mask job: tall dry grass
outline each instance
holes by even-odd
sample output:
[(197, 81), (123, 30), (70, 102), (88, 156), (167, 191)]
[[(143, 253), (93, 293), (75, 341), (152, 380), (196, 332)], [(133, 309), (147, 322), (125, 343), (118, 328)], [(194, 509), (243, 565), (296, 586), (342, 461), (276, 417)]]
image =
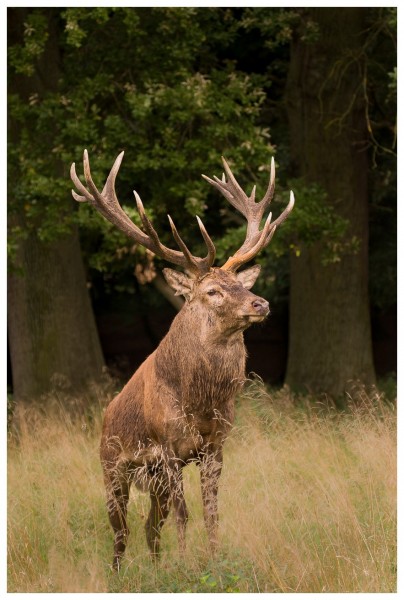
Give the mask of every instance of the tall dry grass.
[(209, 555), (203, 521), (197, 468), (191, 465), (185, 469), (185, 490), (190, 516), (187, 535), (188, 548), (183, 558), (178, 553), (174, 520), (170, 516), (163, 530), (161, 559), (157, 567), (149, 560), (143, 528), (148, 509), (148, 497), (135, 490), (129, 506), (131, 535), (123, 568), (119, 574), (111, 573), (112, 535), (107, 518), (98, 449), (103, 401), (89, 408), (74, 399), (63, 396), (42, 406), (18, 407), (9, 435), (8, 476), (8, 592), (15, 592), (331, 592), (394, 592), (396, 587), (396, 423), (394, 405), (388, 403), (376, 392), (370, 396), (359, 390), (354, 403), (342, 412), (310, 400), (298, 402), (285, 391), (269, 394), (261, 384), (253, 384), (238, 401), (236, 425), (225, 447), (225, 460), (219, 496), (220, 524), (220, 549), (215, 559)]

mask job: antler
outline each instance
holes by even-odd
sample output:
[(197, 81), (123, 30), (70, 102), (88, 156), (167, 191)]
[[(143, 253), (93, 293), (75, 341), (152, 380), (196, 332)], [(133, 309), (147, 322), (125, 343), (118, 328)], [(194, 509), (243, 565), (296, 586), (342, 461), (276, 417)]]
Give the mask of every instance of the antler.
[(108, 220), (116, 226), (128, 236), (160, 257), (172, 263), (182, 267), (190, 271), (195, 278), (208, 272), (214, 261), (216, 252), (215, 247), (201, 220), (197, 217), (198, 224), (208, 250), (206, 257), (202, 258), (193, 256), (181, 238), (170, 216), (168, 217), (174, 238), (181, 251), (173, 250), (163, 245), (146, 214), (141, 200), (138, 194), (134, 191), (137, 207), (145, 232), (135, 225), (121, 207), (117, 198), (115, 190), (115, 180), (123, 158), (124, 152), (117, 156), (101, 194), (92, 180), (87, 150), (84, 150), (83, 160), (84, 174), (88, 189), (82, 184), (76, 173), (75, 163), (72, 164), (70, 174), (73, 182), (81, 195), (72, 190), (72, 195), (77, 202), (88, 202)]
[(221, 180), (215, 176), (213, 180), (203, 174), (202, 177), (221, 192), (226, 198), (247, 220), (247, 229), (245, 241), (236, 253), (228, 259), (221, 269), (235, 272), (240, 266), (254, 258), (271, 240), (277, 227), (288, 217), (294, 206), (294, 196), (292, 190), (290, 194), (290, 200), (287, 207), (275, 221), (271, 224), (272, 213), (269, 213), (264, 226), (260, 232), (259, 228), (262, 218), (274, 195), (275, 183), (275, 163), (272, 157), (269, 186), (261, 202), (255, 202), (256, 185), (254, 185), (250, 197), (242, 190), (226, 161), (222, 156), (223, 164), (227, 178), (224, 173)]

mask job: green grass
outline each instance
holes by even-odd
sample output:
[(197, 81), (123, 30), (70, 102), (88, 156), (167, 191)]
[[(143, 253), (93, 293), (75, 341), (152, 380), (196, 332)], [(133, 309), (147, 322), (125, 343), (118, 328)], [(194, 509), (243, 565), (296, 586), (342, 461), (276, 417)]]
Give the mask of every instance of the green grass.
[(225, 447), (225, 460), (219, 495), (220, 527), (220, 549), (214, 558), (210, 555), (203, 523), (198, 469), (191, 465), (184, 470), (185, 490), (190, 517), (187, 534), (188, 549), (183, 557), (178, 552), (174, 519), (170, 516), (163, 530), (161, 559), (156, 567), (149, 558), (143, 529), (149, 503), (148, 496), (134, 490), (129, 507), (129, 525), (131, 532), (122, 571), (118, 574), (111, 572), (112, 536), (104, 504), (104, 492), (98, 453), (103, 401), (89, 409), (77, 399), (59, 396), (41, 406), (17, 406), (9, 435), (8, 474), (8, 592), (394, 592), (396, 588), (396, 417), (394, 405), (379, 394), (360, 392), (354, 403), (342, 412), (310, 399), (295, 399), (286, 391), (268, 392), (259, 384), (253, 384), (238, 401), (236, 425)]

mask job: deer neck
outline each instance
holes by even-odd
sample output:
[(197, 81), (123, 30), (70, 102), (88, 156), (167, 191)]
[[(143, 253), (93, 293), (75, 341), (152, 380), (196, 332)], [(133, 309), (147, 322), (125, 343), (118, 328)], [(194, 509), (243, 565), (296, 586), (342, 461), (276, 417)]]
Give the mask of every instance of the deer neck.
[[(230, 341), (225, 341), (218, 337), (210, 335), (200, 323), (195, 324), (192, 316), (184, 307), (174, 320), (169, 332), (156, 351), (155, 362), (156, 373), (160, 381), (169, 392), (169, 397), (175, 398), (175, 405), (187, 414), (197, 415), (199, 419), (213, 419), (216, 413), (221, 414), (228, 422), (232, 421), (235, 394), (240, 390), (245, 378), (245, 365), (246, 355), (242, 333)], [(194, 325), (190, 330), (190, 320)]]
[[(164, 371), (173, 374), (169, 377), (191, 380), (193, 377), (193, 373), (210, 381), (212, 385), (217, 385), (216, 380), (243, 380), (246, 354), (242, 330), (229, 334), (221, 334), (214, 325), (210, 324), (200, 314), (196, 314), (189, 305), (185, 305), (175, 318), (168, 333), (156, 351), (157, 361), (161, 369), (165, 364)], [(177, 376), (173, 372), (177, 370)]]
[(199, 348), (199, 352), (208, 352), (216, 346), (221, 348), (226, 347), (237, 349), (240, 345), (244, 346), (243, 330), (236, 326), (224, 328), (222, 323), (219, 317), (211, 315), (208, 311), (202, 311), (200, 307), (196, 307), (191, 304), (185, 304), (177, 317), (180, 326), (184, 331), (188, 331)]

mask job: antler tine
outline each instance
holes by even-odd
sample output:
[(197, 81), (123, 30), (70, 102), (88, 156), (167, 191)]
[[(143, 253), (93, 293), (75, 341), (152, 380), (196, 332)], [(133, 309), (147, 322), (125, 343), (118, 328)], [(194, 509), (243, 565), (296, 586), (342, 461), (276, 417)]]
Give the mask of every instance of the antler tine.
[(117, 199), (114, 186), (116, 176), (123, 158), (123, 152), (118, 156), (109, 174), (102, 193), (100, 193), (93, 180), (91, 174), (90, 164), (87, 150), (84, 150), (83, 157), (84, 176), (89, 189), (91, 190), (92, 194), (86, 189), (77, 176), (73, 167), (75, 178), (72, 177), (73, 181), (78, 189), (82, 192), (86, 200), (92, 205), (108, 220), (122, 230), (125, 234), (134, 239), (142, 245), (148, 244), (148, 238), (130, 219), (121, 207)]
[(167, 215), (174, 238), (177, 244), (182, 251), (184, 255), (187, 259), (189, 263), (189, 270), (194, 272), (198, 272), (198, 266), (194, 258), (183, 241), (178, 232), (173, 221), (169, 215)]
[(255, 202), (256, 189), (256, 185), (254, 185), (251, 192), (250, 197), (251, 202)]
[(73, 190), (72, 191), (72, 195), (75, 200), (79, 202), (85, 202), (89, 201), (90, 203), (94, 203), (94, 199), (82, 183), (78, 177), (76, 172), (75, 163), (73, 162), (70, 169), (70, 175), (73, 182), (78, 190), (82, 192), (82, 197)]
[(249, 198), (238, 183), (225, 159), (221, 157), (227, 178), (220, 180), (216, 177), (213, 180), (205, 176), (202, 176), (223, 194), (233, 206), (239, 210), (247, 220), (247, 228), (245, 240), (235, 255), (229, 258), (221, 268), (225, 270), (235, 271), (243, 264), (251, 259), (270, 242), (276, 228), (287, 218), (294, 206), (294, 197), (292, 192), (288, 206), (276, 220), (271, 224), (271, 214), (267, 219), (263, 229), (260, 232), (260, 225), (264, 212), (269, 205), (273, 197), (275, 188), (275, 163), (273, 157), (271, 161), (270, 180), (265, 194), (263, 198), (259, 203), (255, 202), (256, 185), (254, 185)]
[(100, 194), (92, 179), (88, 154), (87, 150), (85, 148), (83, 155), (83, 159), (84, 175), (86, 182), (92, 193), (94, 199), (99, 198)]
[(277, 221), (274, 221), (273, 225), (279, 226), (282, 222), (284, 222), (289, 215), (293, 209), (295, 203), (295, 199), (293, 191), (290, 191), (290, 197), (289, 202), (286, 208), (276, 220)]
[(237, 199), (243, 209), (248, 205), (248, 198), (247, 196), (237, 181), (232, 172), (227, 162), (223, 156), (221, 158), (226, 175), (228, 180), (226, 185), (233, 197)]
[(208, 253), (204, 260), (205, 260), (209, 269), (213, 264), (215, 259), (216, 253), (216, 249), (214, 244), (207, 232), (207, 231), (200, 218), (196, 216), (197, 221), (202, 235), (208, 250)]
[(233, 206), (238, 210), (246, 217), (244, 206), (237, 196), (234, 196), (232, 192), (228, 188), (228, 182), (226, 182), (224, 174), (222, 181), (214, 175), (214, 180), (203, 174), (202, 173), (202, 177), (209, 183), (223, 194), (232, 206)]
[(274, 157), (271, 158), (270, 178), (267, 190), (263, 198), (259, 203), (263, 214), (271, 202), (273, 198), (275, 189), (275, 164)]
[(251, 213), (255, 211), (255, 185), (249, 198), (237, 181), (224, 157), (221, 157), (226, 176), (223, 172), (222, 180), (215, 176), (213, 180), (203, 174), (202, 177), (222, 193), (231, 204), (247, 219), (248, 219)]
[(140, 197), (135, 190), (133, 192), (135, 197), (137, 209), (142, 222), (143, 226), (146, 231), (147, 235), (151, 238), (156, 247), (163, 251), (163, 247), (158, 237), (158, 235), (153, 226), (151, 222), (146, 215), (144, 207)]
[(212, 266), (215, 254), (214, 246), (204, 227), (199, 224), (204, 239), (208, 249), (208, 255), (204, 258), (195, 257), (191, 254), (180, 237), (170, 218), (174, 237), (182, 252), (168, 248), (161, 243), (157, 234), (146, 214), (140, 196), (134, 191), (137, 207), (145, 232), (135, 225), (123, 210), (118, 201), (115, 190), (115, 181), (125, 152), (120, 153), (116, 159), (101, 193), (96, 186), (92, 178), (87, 149), (83, 155), (84, 174), (88, 189), (83, 184), (77, 175), (74, 162), (71, 166), (70, 174), (72, 180), (80, 194), (72, 190), (72, 195), (77, 202), (88, 202), (96, 208), (104, 217), (115, 225), (127, 235), (157, 255), (166, 260), (191, 271), (194, 277), (205, 274)]
[[(203, 263), (206, 273), (210, 268), (213, 265), (216, 253), (216, 249), (201, 220), (198, 216), (196, 216), (198, 224), (208, 250), (208, 255), (204, 258), (199, 260), (201, 266)], [(170, 226), (172, 230), (173, 236), (176, 242), (189, 261), (189, 270), (191, 271), (197, 272), (201, 270), (194, 256), (190, 252), (186, 245), (180, 236), (170, 215), (167, 215), (169, 220)]]
[(270, 242), (275, 232), (277, 226), (271, 223), (272, 213), (269, 213), (263, 229), (260, 233), (258, 240), (251, 248), (243, 252), (237, 251), (232, 257), (231, 256), (221, 268), (222, 270), (236, 271), (239, 267), (252, 259)]
[(101, 195), (109, 194), (113, 197), (115, 202), (118, 203), (118, 200), (116, 196), (115, 187), (115, 181), (124, 156), (124, 150), (118, 156), (115, 161), (113, 166), (109, 174), (104, 187), (102, 191)]

